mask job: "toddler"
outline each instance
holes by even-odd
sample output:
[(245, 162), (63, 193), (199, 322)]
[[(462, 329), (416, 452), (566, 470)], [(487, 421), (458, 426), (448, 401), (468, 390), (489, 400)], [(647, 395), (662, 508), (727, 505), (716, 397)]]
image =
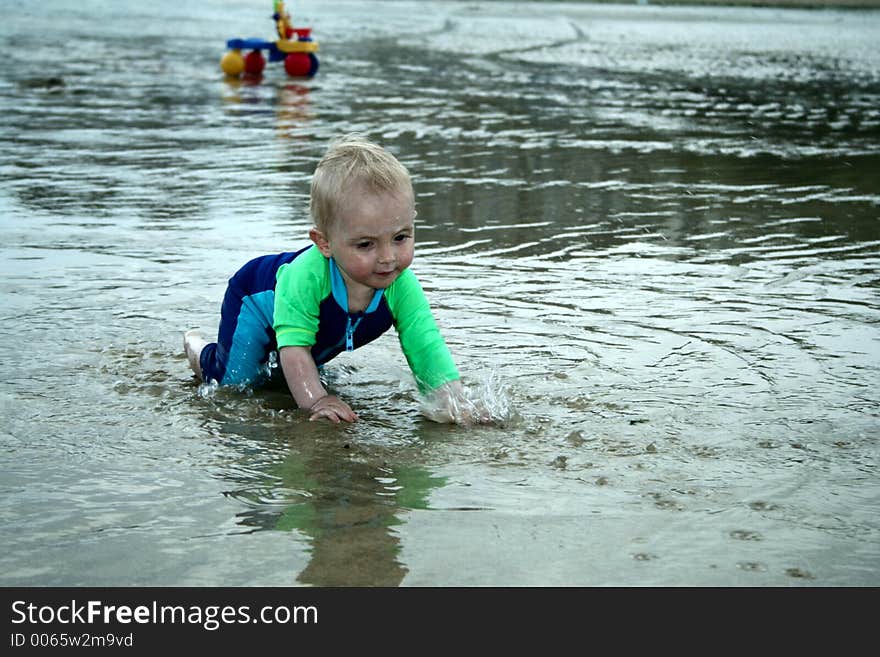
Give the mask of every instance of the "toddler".
[(185, 351), (193, 371), (204, 380), (226, 385), (259, 384), (266, 376), (270, 355), (276, 352), (285, 381), (298, 407), (308, 410), (311, 420), (324, 417), (334, 422), (354, 422), (358, 416), (345, 401), (327, 392), (319, 377), (319, 367), (341, 353), (369, 343), (394, 325), (404, 354), (422, 394), (435, 394), (442, 412), (432, 411), (432, 420), (467, 422), (473, 419), (463, 398), (459, 373), (436, 324), (420, 284), (409, 268), (414, 256), (415, 196), (408, 171), (389, 151), (359, 135), (348, 135), (333, 143), (318, 164), (311, 183), (310, 212), (314, 225), (308, 233), (313, 244), (300, 250), (258, 257), (245, 264), (229, 281), (222, 306), (217, 342), (208, 343), (198, 331), (188, 331), (184, 338)]

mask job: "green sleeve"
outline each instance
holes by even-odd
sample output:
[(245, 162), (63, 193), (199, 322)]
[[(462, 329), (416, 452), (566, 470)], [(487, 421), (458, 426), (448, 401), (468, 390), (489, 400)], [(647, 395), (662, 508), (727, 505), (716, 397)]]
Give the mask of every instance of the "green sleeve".
[(408, 268), (385, 291), (385, 296), (391, 312), (403, 352), (421, 392), (425, 393), (460, 377), (450, 352), (437, 326), (422, 288), (414, 274)]
[(319, 311), (320, 303), (330, 292), (328, 261), (317, 248), (313, 247), (297, 257), (291, 262), (280, 267), (277, 274), (274, 307), (273, 327), (279, 349), (286, 346), (301, 346), (310, 347), (314, 345), (319, 323)]

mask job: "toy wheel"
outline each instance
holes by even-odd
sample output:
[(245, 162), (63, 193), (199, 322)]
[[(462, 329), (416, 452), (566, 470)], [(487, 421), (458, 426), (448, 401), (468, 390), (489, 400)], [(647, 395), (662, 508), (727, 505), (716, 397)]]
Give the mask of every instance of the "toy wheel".
[(224, 55), (221, 60), (220, 65), (221, 68), (226, 75), (234, 77), (240, 75), (244, 69), (245, 65), (244, 59), (238, 50), (231, 50)]
[(294, 52), (287, 55), (284, 64), (286, 72), (292, 77), (310, 77), (314, 76), (318, 69), (319, 64), (316, 56), (311, 53)]

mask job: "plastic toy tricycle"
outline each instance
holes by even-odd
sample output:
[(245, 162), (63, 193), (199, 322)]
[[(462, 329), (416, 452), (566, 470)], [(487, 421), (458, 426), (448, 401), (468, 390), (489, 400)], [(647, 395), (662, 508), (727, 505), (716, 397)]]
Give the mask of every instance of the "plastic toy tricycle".
[[(273, 17), (279, 38), (274, 41), (252, 38), (234, 38), (227, 41), (226, 46), (229, 50), (220, 61), (221, 68), (226, 75), (236, 77), (241, 75), (260, 76), (267, 62), (261, 51), (267, 50), (269, 62), (283, 61), (287, 74), (293, 77), (313, 77), (317, 72), (320, 62), (315, 54), (318, 50), (318, 43), (311, 38), (311, 28), (294, 28), (283, 1), (275, 0)], [(242, 57), (242, 50), (250, 51)]]

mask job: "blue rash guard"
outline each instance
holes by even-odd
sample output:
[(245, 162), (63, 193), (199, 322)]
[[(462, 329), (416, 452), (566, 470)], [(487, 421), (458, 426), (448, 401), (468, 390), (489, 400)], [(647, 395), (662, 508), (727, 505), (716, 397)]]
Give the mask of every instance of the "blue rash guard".
[(402, 349), (420, 390), (426, 392), (460, 377), (450, 353), (437, 327), (419, 282), (409, 269), (402, 272), (388, 288), (376, 291), (367, 310), (349, 314), (345, 283), (334, 261), (323, 256), (318, 249), (310, 245), (302, 250), (258, 257), (250, 261), (230, 279), (221, 310), (221, 319), (217, 342), (206, 345), (201, 354), (200, 363), (205, 381), (216, 381), (222, 385), (251, 385), (259, 383), (267, 376), (270, 353), (287, 346), (307, 346), (317, 366), (321, 366), (343, 351), (351, 351), (376, 339), (392, 326), (396, 328)]

